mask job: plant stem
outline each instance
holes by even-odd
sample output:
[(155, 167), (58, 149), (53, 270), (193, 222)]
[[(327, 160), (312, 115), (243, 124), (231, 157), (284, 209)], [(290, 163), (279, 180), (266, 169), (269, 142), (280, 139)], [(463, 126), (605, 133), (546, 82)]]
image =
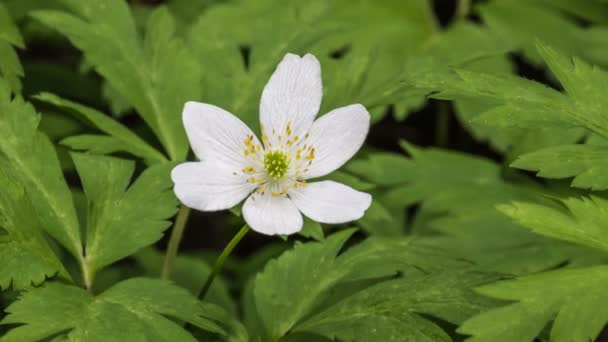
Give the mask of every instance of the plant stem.
[(199, 299), (202, 300), (204, 299), (217, 274), (219, 273), (223, 266), (226, 259), (246, 234), (249, 230), (249, 225), (245, 224), (230, 241), (221, 253), (216, 260), (212, 270), (203, 287), (199, 295)]
[(456, 13), (456, 17), (458, 18), (462, 18), (466, 17), (470, 10), (471, 4), (471, 0), (458, 0), (457, 4)]
[(184, 230), (189, 216), (190, 210), (191, 209), (183, 205), (179, 209), (171, 234), (165, 257), (163, 267), (161, 273), (161, 279), (169, 279), (177, 256), (180, 243), (182, 239)]
[(91, 271), (88, 266), (87, 261), (85, 257), (81, 251), (79, 263), (80, 262), (83, 279), (84, 285), (86, 290), (90, 292), (92, 288), (92, 283), (93, 281)]

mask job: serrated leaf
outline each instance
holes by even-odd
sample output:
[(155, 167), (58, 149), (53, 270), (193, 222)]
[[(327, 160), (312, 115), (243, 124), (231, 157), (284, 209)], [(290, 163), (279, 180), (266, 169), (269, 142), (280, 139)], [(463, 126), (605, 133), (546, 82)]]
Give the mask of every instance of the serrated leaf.
[(430, 75), (425, 79), (420, 79), (418, 85), (424, 87), (441, 91), (433, 96), (444, 99), (455, 99), (476, 97), (494, 101), (495, 106), (478, 116), (473, 121), (478, 124), (491, 125), (504, 128), (517, 127), (530, 129), (551, 127), (562, 128), (584, 128), (607, 139), (608, 135), (608, 117), (604, 114), (605, 102), (604, 92), (608, 87), (608, 73), (581, 60), (568, 58), (542, 43), (538, 43), (537, 49), (566, 90), (565, 94), (536, 82), (514, 76), (483, 73), (457, 69), (455, 75)]
[(409, 229), (416, 235), (434, 234), (423, 239), (422, 244), (449, 252), (456, 257), (465, 258), (474, 262), (481, 270), (515, 274), (524, 274), (541, 271), (568, 262), (574, 264), (586, 264), (608, 260), (601, 253), (587, 248), (547, 238), (531, 233), (496, 210), (496, 205), (517, 201), (536, 203), (548, 203), (544, 196), (551, 193), (550, 189), (541, 188), (524, 177), (513, 177), (509, 182), (504, 178), (501, 166), (490, 160), (460, 153), (430, 148), (422, 149), (403, 143), (411, 157), (394, 155), (390, 158), (374, 158), (374, 154), (369, 154), (368, 159), (349, 164), (349, 168), (363, 178), (382, 182), (382, 169), (399, 169), (398, 178), (389, 181), (391, 185), (380, 197), (381, 203), (390, 203), (392, 208), (399, 208), (402, 212), (405, 206), (421, 203), (420, 208)]
[(257, 311), (259, 320), (265, 333), (261, 340), (275, 340), (286, 335), (300, 322), (310, 314), (323, 307), (332, 289), (342, 282), (350, 282), (381, 277), (393, 276), (399, 272), (411, 273), (430, 272), (447, 267), (459, 268), (470, 264), (450, 259), (446, 254), (417, 245), (413, 240), (388, 238), (378, 238), (370, 239), (336, 256), (353, 231), (347, 230), (332, 235), (321, 242), (313, 242), (297, 246), (266, 265), (264, 271), (256, 276), (253, 287), (254, 305)]
[(162, 232), (171, 225), (168, 219), (176, 213), (177, 202), (171, 189), (172, 185), (169, 173), (174, 164), (159, 164), (146, 169), (130, 187), (129, 185), (134, 169), (134, 162), (116, 158), (73, 153), (72, 157), (81, 180), (89, 205), (87, 228), (86, 261), (92, 272), (134, 253), (140, 249), (157, 241), (162, 237)]
[(578, 269), (558, 270), (500, 282), (479, 288), (479, 293), (498, 299), (518, 302), (506, 306), (490, 310), (468, 320), (458, 329), (460, 333), (472, 335), (467, 341), (475, 342), (488, 341), (504, 342), (519, 341), (532, 341), (549, 322), (555, 319), (551, 329), (551, 341), (559, 342), (582, 341), (594, 341), (608, 320), (608, 306), (604, 305), (608, 298), (605, 291), (605, 284), (608, 279), (608, 269), (605, 265)]
[(38, 131), (39, 116), (31, 105), (18, 96), (12, 98), (6, 84), (0, 78), (0, 137), (0, 151), (6, 156), (7, 160), (14, 168), (30, 199), (40, 223), (45, 230), (79, 259), (82, 255), (82, 245), (79, 226), (70, 191), (64, 179), (55, 149), (47, 137)]
[(447, 272), (429, 275), (425, 274), (387, 281), (370, 287), (355, 294), (332, 306), (328, 309), (305, 320), (295, 328), (295, 331), (307, 331), (321, 334), (333, 340), (337, 339), (347, 341), (453, 341), (446, 332), (435, 323), (420, 314), (427, 314), (458, 325), (467, 318), (490, 306), (490, 302), (471, 292), (470, 288), (495, 280), (495, 276), (467, 271)]
[(36, 216), (32, 214), (33, 208), (22, 187), (13, 180), (17, 178), (10, 166), (4, 160), (0, 159), (0, 186), (2, 190), (0, 194), (0, 228), (7, 232), (6, 241), (0, 241), (0, 288), (5, 289), (11, 286), (15, 290), (26, 288), (32, 285), (36, 285), (58, 273), (64, 278), (71, 279), (57, 256), (49, 245), (43, 234)]
[(608, 200), (594, 196), (574, 198), (565, 199), (561, 201), (569, 211), (560, 210), (560, 208), (530, 203), (516, 202), (509, 205), (503, 205), (499, 207), (502, 212), (519, 224), (539, 234), (588, 246), (608, 251), (608, 237), (605, 223), (608, 218)]
[(193, 336), (170, 318), (184, 321), (203, 329), (218, 333), (223, 333), (222, 329), (207, 317), (207, 310), (197, 299), (185, 290), (158, 279), (133, 278), (119, 283), (96, 297), (80, 288), (54, 283), (26, 292), (21, 298), (6, 309), (9, 314), (2, 320), (1, 324), (24, 324), (11, 330), (3, 336), (3, 341), (36, 341), (50, 337), (63, 336), (69, 340), (80, 341), (196, 341)]
[[(189, 34), (189, 42), (202, 65), (214, 65), (204, 74), (205, 101), (221, 107), (240, 117), (243, 121), (254, 127), (258, 125), (258, 113), (259, 99), (263, 88), (278, 63), (287, 52), (302, 54), (313, 50), (321, 40), (342, 24), (325, 20), (332, 12), (333, 4), (323, 1), (311, 1), (305, 4), (295, 1), (285, 1), (278, 7), (274, 1), (264, 1), (245, 1), (240, 3), (214, 7), (206, 12), (192, 28)], [(244, 46), (249, 49), (248, 58), (249, 62), (247, 66), (238, 48)], [(225, 27), (224, 22), (238, 22), (241, 24)], [(282, 30), (275, 29), (282, 26)]]
[(553, 178), (557, 179), (574, 177), (571, 184), (574, 187), (583, 188), (587, 188), (595, 191), (599, 191), (608, 189), (608, 170), (608, 150), (605, 146), (585, 145), (564, 145), (539, 150), (531, 153), (525, 154), (516, 159), (511, 165), (513, 167), (531, 171), (537, 171), (537, 176), (547, 178)]
[(167, 160), (162, 154), (152, 147), (130, 130), (119, 122), (92, 108), (84, 106), (49, 93), (42, 93), (34, 97), (39, 100), (51, 104), (60, 108), (109, 135), (108, 136), (92, 135), (87, 135), (69, 138), (61, 142), (76, 149), (90, 151), (94, 153), (109, 153), (119, 151), (125, 151), (143, 159), (149, 164), (166, 162)]
[(180, 113), (185, 102), (200, 97), (200, 73), (199, 64), (191, 55), (180, 40), (176, 39), (173, 19), (166, 8), (161, 7), (151, 15), (147, 24), (146, 34), (143, 40), (137, 34), (135, 25), (127, 4), (119, 0), (106, 0), (93, 3), (68, 0), (63, 0), (76, 14), (59, 11), (34, 11), (33, 16), (45, 24), (58, 30), (69, 38), (73, 44), (83, 51), (87, 59), (95, 68), (123, 98), (133, 105), (158, 137), (171, 159), (178, 161), (185, 159), (188, 149), (188, 143), (182, 126)]
[[(293, 251), (284, 253), (279, 259), (270, 261), (266, 266), (263, 272), (256, 277), (254, 287), (254, 294), (259, 316), (265, 327), (269, 340), (276, 340), (286, 334), (307, 311), (311, 309), (319, 294), (325, 290), (337, 280), (327, 274), (333, 267), (333, 261), (345, 241), (349, 238), (353, 230), (335, 234), (325, 240), (322, 244), (318, 243), (297, 246)], [(293, 302), (288, 299), (298, 298), (298, 302)]]

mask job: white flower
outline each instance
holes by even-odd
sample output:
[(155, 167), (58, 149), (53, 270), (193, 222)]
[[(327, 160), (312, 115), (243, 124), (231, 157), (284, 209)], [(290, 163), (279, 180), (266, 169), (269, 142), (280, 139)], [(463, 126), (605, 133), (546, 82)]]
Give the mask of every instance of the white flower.
[(371, 204), (371, 196), (334, 181), (322, 181), (306, 183), (307, 179), (321, 177), (337, 169), (350, 159), (362, 146), (370, 126), (370, 115), (362, 105), (356, 104), (336, 109), (314, 121), (320, 107), (322, 95), (320, 62), (310, 53), (302, 57), (287, 53), (264, 88), (260, 103), (261, 143), (252, 131), (237, 117), (222, 109), (209, 104), (193, 102), (186, 103), (183, 113), (183, 121), (192, 149), (201, 162), (186, 162), (175, 167), (172, 172), (175, 193), (184, 205), (202, 211), (215, 211), (231, 208), (246, 198), (242, 211), (244, 219), (253, 230), (267, 235), (296, 233), (301, 230), (303, 223), (302, 214), (320, 223), (341, 223), (360, 219)]

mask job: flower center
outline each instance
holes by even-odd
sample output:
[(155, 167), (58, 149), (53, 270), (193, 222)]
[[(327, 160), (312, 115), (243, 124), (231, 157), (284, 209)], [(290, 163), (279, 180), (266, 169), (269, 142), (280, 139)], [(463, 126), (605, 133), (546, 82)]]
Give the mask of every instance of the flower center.
[(290, 163), (290, 159), (288, 155), (284, 152), (280, 150), (275, 150), (266, 152), (264, 158), (264, 167), (266, 172), (269, 176), (275, 180), (278, 180), (282, 178), (286, 175)]

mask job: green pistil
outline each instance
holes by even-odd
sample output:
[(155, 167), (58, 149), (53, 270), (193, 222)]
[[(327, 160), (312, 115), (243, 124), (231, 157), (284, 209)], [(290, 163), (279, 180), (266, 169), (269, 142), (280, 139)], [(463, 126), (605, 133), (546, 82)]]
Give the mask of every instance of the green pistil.
[(276, 180), (283, 178), (286, 174), (289, 166), (290, 161), (288, 155), (282, 151), (278, 150), (270, 151), (265, 154), (264, 161), (264, 167), (268, 175), (272, 178)]

